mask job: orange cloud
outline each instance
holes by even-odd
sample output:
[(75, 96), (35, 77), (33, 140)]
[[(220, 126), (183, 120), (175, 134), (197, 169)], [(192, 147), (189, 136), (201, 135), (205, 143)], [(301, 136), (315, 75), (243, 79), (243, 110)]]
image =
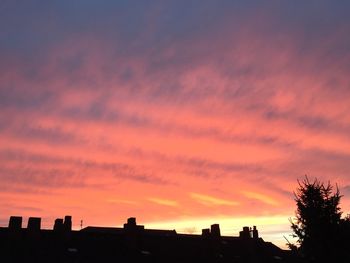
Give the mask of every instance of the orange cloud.
[(178, 202), (177, 202), (173, 200), (164, 199), (152, 197), (148, 198), (147, 199), (147, 200), (157, 204), (160, 205), (168, 206), (173, 207), (175, 207), (179, 205)]
[(191, 198), (192, 198), (201, 204), (209, 206), (235, 206), (239, 205), (239, 203), (235, 201), (233, 201), (222, 199), (215, 197), (212, 196), (195, 193), (190, 193)]
[(247, 191), (242, 191), (243, 194), (247, 197), (253, 199), (255, 199), (263, 203), (274, 206), (278, 206), (280, 204), (276, 200), (266, 195), (260, 193)]

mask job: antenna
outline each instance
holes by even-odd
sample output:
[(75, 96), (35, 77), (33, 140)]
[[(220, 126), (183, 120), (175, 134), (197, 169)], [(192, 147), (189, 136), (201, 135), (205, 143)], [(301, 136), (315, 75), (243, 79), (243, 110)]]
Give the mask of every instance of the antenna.
[(81, 220), (80, 223), (80, 227), (82, 230), (83, 226), (83, 220)]
[(291, 248), (293, 245), (294, 244), (290, 243), (290, 241), (283, 235), (284, 238), (287, 242), (289, 247)]

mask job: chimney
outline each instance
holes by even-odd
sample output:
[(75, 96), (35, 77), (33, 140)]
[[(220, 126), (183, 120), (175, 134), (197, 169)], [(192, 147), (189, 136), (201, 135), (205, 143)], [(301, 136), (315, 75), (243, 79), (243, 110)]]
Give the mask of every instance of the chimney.
[(131, 217), (127, 219), (127, 225), (130, 226), (136, 226), (137, 225), (136, 222), (136, 218), (135, 217)]
[(22, 227), (22, 217), (18, 216), (11, 216), (9, 220), (9, 223), (8, 228), (11, 230), (20, 230)]
[(30, 231), (39, 231), (41, 227), (41, 218), (37, 217), (29, 217), (28, 222), (27, 229)]
[(258, 239), (259, 238), (258, 231), (256, 226), (253, 226), (252, 234), (254, 239)]
[(251, 238), (250, 230), (249, 227), (245, 226), (244, 228), (243, 226), (243, 231), (240, 231), (239, 236), (240, 234), (240, 238)]
[(134, 232), (135, 231), (140, 231), (144, 229), (144, 226), (142, 225), (137, 225), (136, 223), (136, 219), (135, 217), (131, 217), (127, 219), (127, 223), (124, 224), (124, 228), (125, 230)]
[(136, 219), (135, 217), (131, 217), (127, 219), (127, 223), (124, 224), (124, 229), (132, 230), (130, 229), (136, 229), (137, 225), (136, 223)]
[(63, 231), (64, 227), (64, 223), (62, 218), (57, 218), (55, 221), (53, 230), (56, 231)]
[(212, 225), (211, 226), (211, 231), (210, 231), (212, 236), (216, 237), (220, 237), (221, 236), (219, 224), (214, 224)]
[(72, 217), (70, 216), (65, 216), (63, 225), (64, 225), (65, 232), (66, 231), (71, 231), (72, 229)]
[(202, 235), (203, 237), (207, 237), (210, 236), (210, 229), (206, 228), (208, 229), (202, 229)]

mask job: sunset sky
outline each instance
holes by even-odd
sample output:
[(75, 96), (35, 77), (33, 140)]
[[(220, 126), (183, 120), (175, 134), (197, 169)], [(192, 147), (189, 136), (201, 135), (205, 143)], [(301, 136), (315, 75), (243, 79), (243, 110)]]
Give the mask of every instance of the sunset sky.
[(1, 0), (0, 5), (0, 226), (7, 226), (9, 215), (41, 216), (43, 228), (52, 228), (54, 219), (68, 214), (73, 216), (73, 228), (80, 229), (81, 218), (84, 225), (120, 226), (132, 215), (147, 228), (176, 229), (180, 232), (198, 232), (214, 223), (220, 223), (223, 235), (236, 235), (243, 226), (257, 225), (262, 237), (281, 246), (285, 243), (283, 236), (291, 233), (288, 218), (294, 216), (295, 206), (293, 192), (304, 175), (337, 184), (343, 197), (341, 204), (344, 213), (350, 213), (350, 1), (209, 1), (204, 0), (144, 1), (95, 1), (91, 0), (23, 1)]

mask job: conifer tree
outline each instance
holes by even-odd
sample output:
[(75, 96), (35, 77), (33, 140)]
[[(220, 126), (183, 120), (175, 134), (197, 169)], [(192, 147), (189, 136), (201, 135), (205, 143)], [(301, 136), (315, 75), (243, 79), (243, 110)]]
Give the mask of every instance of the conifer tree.
[(311, 183), (307, 177), (301, 181), (298, 181), (299, 186), (297, 190), (294, 194), (297, 207), (295, 220), (291, 220), (291, 227), (294, 233), (294, 236), (298, 238), (299, 250), (304, 257), (310, 262), (335, 262), (334, 260), (339, 257), (341, 251), (339, 251), (340, 247), (341, 227), (342, 222), (341, 215), (342, 213), (339, 204), (341, 197), (337, 186), (334, 190), (329, 181), (326, 185), (316, 179)]

